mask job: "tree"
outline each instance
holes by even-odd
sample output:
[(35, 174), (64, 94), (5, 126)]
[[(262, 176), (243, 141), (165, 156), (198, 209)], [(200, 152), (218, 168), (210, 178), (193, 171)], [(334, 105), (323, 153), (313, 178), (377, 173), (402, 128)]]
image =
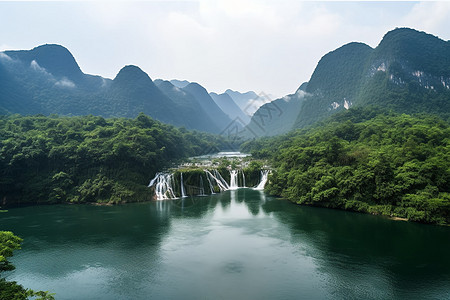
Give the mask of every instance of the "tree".
[(13, 281), (8, 281), (4, 278), (1, 277), (1, 273), (5, 271), (10, 271), (15, 269), (14, 265), (9, 262), (8, 258), (12, 257), (15, 250), (19, 250), (23, 240), (15, 235), (9, 231), (0, 231), (0, 299), (4, 300), (13, 299), (15, 300), (28, 299), (28, 297), (35, 297), (36, 300), (52, 300), (54, 299), (53, 295), (46, 291), (38, 291), (36, 292), (30, 289), (26, 289), (21, 285)]

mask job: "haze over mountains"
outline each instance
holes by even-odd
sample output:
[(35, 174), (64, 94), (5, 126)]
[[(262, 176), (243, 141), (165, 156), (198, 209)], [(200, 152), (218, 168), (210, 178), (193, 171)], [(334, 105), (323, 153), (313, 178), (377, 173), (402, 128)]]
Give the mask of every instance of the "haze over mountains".
[(60, 45), (43, 45), (30, 50), (0, 52), (0, 113), (81, 115), (93, 114), (108, 117), (135, 117), (142, 112), (165, 123), (208, 132), (219, 133), (235, 120), (240, 120), (240, 126), (246, 126), (242, 136), (249, 138), (284, 133), (294, 128), (300, 128), (321, 120), (338, 111), (356, 106), (378, 106), (399, 112), (410, 113), (424, 112), (447, 117), (450, 110), (450, 43), (429, 34), (406, 28), (398, 28), (387, 33), (378, 46), (374, 49), (365, 44), (352, 42), (330, 52), (322, 57), (308, 82), (301, 85), (294, 94), (275, 100), (253, 92), (241, 93), (229, 89), (224, 94), (210, 93), (199, 84), (182, 80), (153, 80), (137, 66), (124, 66), (113, 80), (83, 73), (70, 51)]

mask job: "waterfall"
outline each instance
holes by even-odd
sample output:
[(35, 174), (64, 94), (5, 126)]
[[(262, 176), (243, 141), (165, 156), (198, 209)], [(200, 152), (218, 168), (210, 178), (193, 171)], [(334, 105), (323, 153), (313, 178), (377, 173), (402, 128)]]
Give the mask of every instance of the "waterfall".
[(224, 190), (228, 190), (230, 188), (228, 184), (218, 171), (215, 168), (214, 172), (215, 176), (221, 183), (225, 188)]
[(150, 187), (155, 185), (155, 189), (156, 199), (159, 200), (175, 199), (176, 197), (173, 191), (173, 174), (161, 173), (157, 173), (154, 178), (150, 181), (149, 186)]
[(180, 185), (181, 183), (181, 197), (183, 198), (187, 197), (186, 195), (185, 188), (183, 182), (183, 174), (182, 172), (180, 176), (181, 178), (180, 182), (181, 181)]
[(264, 190), (264, 187), (268, 179), (268, 176), (269, 170), (262, 170), (261, 173), (261, 178), (260, 183), (254, 188), (257, 190)]
[[(217, 170), (213, 170), (214, 174), (214, 175), (209, 171), (205, 169), (206, 170), (204, 170), (206, 174), (208, 179), (210, 180), (212, 179), (219, 188), (221, 192), (229, 189), (229, 186), (226, 181), (225, 181)], [(211, 180), (210, 182), (212, 183)]]
[(200, 192), (199, 196), (205, 196), (203, 182), (202, 176), (200, 174), (200, 185), (199, 190), (200, 188)]
[(214, 189), (210, 178), (210, 174), (206, 169), (205, 172), (210, 188), (211, 194), (215, 194)]
[(238, 171), (236, 170), (231, 170), (230, 173), (230, 183), (229, 188), (233, 190), (234, 190), (238, 188)]
[[(210, 194), (215, 194), (218, 190), (221, 192), (229, 190), (235, 190), (241, 187), (246, 187), (246, 180), (244, 172), (242, 169), (230, 170), (230, 181), (229, 183), (225, 180), (217, 169), (212, 169), (210, 170), (204, 169), (205, 174), (201, 173), (199, 180), (195, 183), (190, 182), (192, 177), (190, 171), (185, 171), (185, 174), (180, 171), (180, 188), (179, 193), (175, 194), (175, 186), (178, 192), (178, 180), (176, 181), (173, 173), (171, 174), (167, 172), (158, 172), (150, 182), (148, 186), (153, 188), (155, 192), (155, 199), (159, 200), (176, 199), (179, 197), (183, 198), (188, 197), (186, 189), (189, 188), (189, 194), (196, 194), (200, 196), (206, 196), (205, 191), (209, 187)], [(268, 179), (269, 170), (261, 170), (260, 182), (253, 188), (256, 190), (264, 190), (264, 187)], [(183, 177), (188, 172), (187, 182), (185, 183)], [(198, 190), (197, 187), (188, 184), (198, 184)], [(204, 182), (203, 176), (205, 176), (207, 182)], [(238, 178), (241, 172), (242, 179)]]

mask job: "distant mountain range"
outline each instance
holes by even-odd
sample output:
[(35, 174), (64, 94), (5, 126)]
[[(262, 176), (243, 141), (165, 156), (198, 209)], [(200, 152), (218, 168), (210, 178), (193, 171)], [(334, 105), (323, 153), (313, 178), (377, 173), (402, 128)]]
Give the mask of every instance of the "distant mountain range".
[[(402, 113), (423, 113), (436, 114), (444, 118), (448, 118), (450, 113), (450, 42), (442, 40), (435, 36), (407, 28), (398, 28), (387, 33), (378, 46), (374, 49), (365, 44), (352, 42), (341, 47), (329, 53), (322, 57), (308, 82), (302, 84), (294, 95), (290, 95), (274, 102), (283, 112), (265, 118), (265, 126), (255, 135), (260, 136), (280, 134), (295, 128), (301, 128), (324, 119), (335, 112), (355, 106), (376, 106)], [(254, 136), (255, 123), (261, 124), (261, 115), (268, 115), (263, 111), (267, 108), (263, 105), (254, 115), (247, 129), (247, 136)]]
[[(135, 117), (141, 112), (166, 123), (207, 132), (219, 133), (229, 124), (235, 116), (228, 116), (216, 103), (202, 86), (196, 83), (177, 80), (167, 81), (157, 80), (153, 82), (151, 78), (137, 66), (124, 66), (113, 80), (83, 73), (69, 50), (59, 45), (42, 45), (31, 50), (9, 51), (0, 52), (0, 114), (8, 114), (15, 113), (27, 115), (34, 114), (86, 115), (90, 114), (108, 117)], [(229, 106), (237, 107), (233, 99)], [(226, 105), (222, 108), (228, 109)]]
[(0, 114), (23, 114), (98, 115), (106, 117), (135, 117), (141, 112), (163, 122), (196, 130), (219, 133), (238, 119), (244, 137), (249, 138), (280, 134), (295, 128), (301, 128), (322, 120), (338, 111), (355, 106), (376, 106), (403, 113), (431, 113), (448, 119), (450, 111), (450, 42), (426, 33), (407, 28), (398, 28), (387, 33), (375, 50), (366, 44), (353, 42), (332, 51), (321, 58), (309, 81), (302, 84), (295, 93), (273, 101), (269, 96), (252, 92), (242, 93), (228, 89), (222, 94), (210, 93), (200, 84), (183, 80), (153, 80), (137, 66), (124, 66), (113, 80), (83, 73), (72, 54), (64, 47), (57, 45), (42, 45), (31, 50), (9, 51), (0, 52)]
[(250, 120), (250, 116), (244, 113), (239, 106), (238, 106), (230, 95), (226, 93), (220, 94), (214, 93), (210, 93), (210, 95), (215, 102), (231, 119), (241, 123), (244, 125), (248, 124)]

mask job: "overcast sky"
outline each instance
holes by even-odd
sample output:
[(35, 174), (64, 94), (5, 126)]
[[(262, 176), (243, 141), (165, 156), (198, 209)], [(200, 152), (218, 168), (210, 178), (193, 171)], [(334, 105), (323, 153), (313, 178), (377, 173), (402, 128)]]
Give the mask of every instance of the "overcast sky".
[(241, 91), (253, 90), (258, 93), (263, 91), (280, 97), (294, 92), (302, 82), (308, 81), (319, 60), (324, 54), (352, 41), (363, 42), (375, 48), (386, 32), (397, 27), (410, 27), (436, 35), (445, 40), (450, 40), (450, 2), (303, 2), (291, 0), (264, 1), (260, 0), (238, 0), (210, 1), (202, 0), (197, 1), (147, 1), (131, 2), (127, 1), (79, 2), (0, 2), (0, 50), (30, 49), (41, 44), (50, 43), (61, 44), (70, 50), (84, 72), (113, 78), (124, 65), (132, 64), (139, 65), (153, 79), (185, 79), (198, 82), (211, 91), (220, 93), (229, 88)]

